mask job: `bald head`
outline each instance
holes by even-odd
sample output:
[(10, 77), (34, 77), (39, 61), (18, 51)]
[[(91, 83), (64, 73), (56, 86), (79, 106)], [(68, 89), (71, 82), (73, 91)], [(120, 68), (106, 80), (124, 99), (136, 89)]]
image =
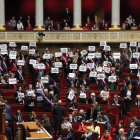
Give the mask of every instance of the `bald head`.
[(36, 97), (36, 95), (34, 93), (32, 96), (33, 101)]
[(61, 105), (62, 101), (60, 99), (58, 102), (58, 105)]
[(9, 122), (8, 124), (8, 121), (5, 121), (5, 126), (8, 126)]

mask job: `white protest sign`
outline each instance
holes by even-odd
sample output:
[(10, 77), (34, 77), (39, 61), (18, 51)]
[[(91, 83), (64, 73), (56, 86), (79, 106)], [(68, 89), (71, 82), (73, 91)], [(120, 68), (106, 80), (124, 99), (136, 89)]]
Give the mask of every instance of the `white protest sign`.
[(23, 51), (28, 51), (28, 46), (23, 46), (22, 44), (21, 49)]
[(38, 93), (42, 93), (43, 92), (42, 88), (38, 88), (40, 89), (36, 89), (37, 94)]
[(14, 42), (9, 42), (9, 47), (16, 47), (16, 43)]
[(47, 77), (41, 77), (41, 82), (44, 83), (49, 83), (49, 77), (45, 76)]
[(85, 99), (86, 98), (86, 94), (85, 93), (81, 93), (80, 96), (80, 98)]
[(108, 62), (109, 63), (111, 62), (105, 61), (103, 62), (104, 66), (107, 66)]
[(100, 41), (100, 46), (106, 46), (106, 41), (102, 41), (101, 43)]
[(62, 55), (62, 53), (60, 52), (56, 52), (55, 55), (55, 57), (61, 57)]
[(87, 63), (87, 68), (92, 68), (90, 69), (94, 68), (94, 63)]
[(24, 66), (25, 64), (26, 63), (22, 60), (18, 60), (17, 63), (17, 65)]
[(79, 71), (86, 72), (86, 66), (79, 66)]
[(97, 72), (102, 72), (102, 67), (96, 67)]
[(20, 97), (24, 98), (24, 93), (18, 93), (18, 97)]
[(108, 82), (116, 82), (116, 76), (109, 76), (108, 78)]
[(130, 64), (130, 69), (138, 69), (138, 65), (136, 64)]
[(109, 92), (103, 91), (101, 91), (101, 97), (105, 98), (109, 98)]
[(29, 46), (32, 47), (36, 47), (36, 42), (29, 42)]
[(90, 72), (89, 77), (97, 77), (97, 72)]
[(68, 52), (68, 48), (61, 48), (61, 53), (67, 53)]
[(57, 68), (51, 68), (51, 73), (59, 73), (59, 69)]
[(51, 52), (50, 54), (50, 58), (53, 58), (53, 54)]
[(73, 53), (74, 52), (68, 52), (69, 57), (72, 57)]
[(17, 84), (17, 79), (15, 78), (9, 78), (8, 82), (9, 80), (9, 84)]
[(38, 64), (32, 64), (34, 69), (38, 69)]
[(43, 96), (37, 96), (37, 100), (39, 101), (43, 101)]
[(140, 47), (140, 43), (138, 43), (138, 47)]
[(43, 59), (50, 59), (51, 57), (51, 55), (49, 54), (43, 54)]
[(62, 66), (62, 62), (55, 62), (55, 67), (57, 68), (61, 68)]
[(35, 49), (29, 49), (29, 54), (35, 54)]
[(88, 58), (91, 59), (95, 58), (95, 53), (88, 53)]
[(15, 55), (16, 57), (17, 53), (16, 51), (15, 51), (10, 51), (10, 55)]
[(38, 69), (43, 70), (45, 69), (45, 65), (43, 64), (38, 64)]
[(127, 48), (127, 43), (120, 43), (120, 48)]
[(1, 54), (3, 55), (8, 54), (7, 50), (1, 50)]
[(97, 58), (101, 58), (101, 53), (95, 53), (95, 57)]
[(28, 91), (27, 94), (28, 96), (32, 96), (34, 93), (33, 91)]
[(86, 52), (88, 51), (84, 50), (80, 52), (82, 56), (86, 55), (88, 53)]
[(137, 46), (137, 42), (130, 42), (130, 46), (135, 47)]
[(70, 64), (70, 69), (77, 69), (77, 64)]
[(106, 51), (110, 51), (110, 46), (104, 46), (104, 50)]
[(7, 44), (1, 44), (0, 47), (1, 50), (7, 50)]
[(67, 98), (70, 100), (73, 100), (74, 96), (75, 96), (74, 93), (70, 92)]
[(88, 46), (88, 50), (91, 51), (95, 51), (95, 46)]
[(30, 59), (29, 64), (33, 64), (32, 65), (36, 64), (36, 60), (32, 59)]
[(105, 73), (110, 73), (110, 68), (105, 67), (105, 69), (104, 67)]
[(133, 53), (133, 58), (139, 58), (139, 53)]
[(16, 59), (16, 55), (9, 54), (9, 59)]
[(97, 77), (97, 79), (105, 79), (105, 74), (98, 74)]
[(113, 58), (115, 58), (118, 59), (116, 58), (120, 59), (120, 53), (113, 53)]
[(34, 102), (31, 102), (31, 105), (34, 106)]
[(69, 73), (69, 77), (75, 77), (75, 73)]

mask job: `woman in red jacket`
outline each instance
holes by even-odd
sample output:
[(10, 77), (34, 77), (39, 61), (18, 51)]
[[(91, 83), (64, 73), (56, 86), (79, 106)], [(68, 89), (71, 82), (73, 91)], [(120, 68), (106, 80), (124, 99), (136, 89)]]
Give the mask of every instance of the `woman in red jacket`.
[(106, 130), (101, 138), (101, 140), (112, 140), (112, 136), (111, 138), (109, 130)]
[(78, 131), (82, 131), (86, 132), (86, 130), (88, 126), (85, 125), (85, 120), (83, 120), (82, 119), (81, 124), (78, 129)]
[(88, 24), (86, 23), (84, 28), (83, 26), (83, 30), (89, 30)]

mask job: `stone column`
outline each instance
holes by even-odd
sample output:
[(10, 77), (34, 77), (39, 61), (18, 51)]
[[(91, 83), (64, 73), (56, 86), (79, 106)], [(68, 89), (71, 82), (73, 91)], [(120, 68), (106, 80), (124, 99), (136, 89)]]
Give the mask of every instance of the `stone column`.
[(111, 28), (109, 29), (120, 29), (120, 0), (112, 0), (112, 11), (111, 24)]
[(82, 7), (81, 2), (81, 0), (73, 0), (73, 8), (74, 6), (73, 11), (73, 26), (72, 30), (82, 30), (82, 19), (81, 16), (82, 18), (81, 13), (82, 15), (81, 11)]
[(44, 17), (43, 19), (44, 16), (43, 11), (44, 13), (43, 9), (44, 5), (43, 4), (43, 0), (35, 0), (35, 29), (33, 30), (45, 30), (43, 23), (44, 23)]
[(5, 30), (5, 0), (0, 0), (0, 30)]

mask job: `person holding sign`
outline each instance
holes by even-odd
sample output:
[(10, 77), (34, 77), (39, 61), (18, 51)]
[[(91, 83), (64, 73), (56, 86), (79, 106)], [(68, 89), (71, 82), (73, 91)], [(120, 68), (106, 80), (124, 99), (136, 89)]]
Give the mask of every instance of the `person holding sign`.
[(124, 112), (126, 116), (127, 114), (127, 112), (130, 111), (130, 107), (132, 104), (132, 100), (134, 96), (134, 92), (133, 91), (132, 86), (130, 83), (128, 86), (128, 90), (127, 91), (123, 93), (122, 98), (123, 96), (125, 100), (124, 101)]
[(80, 103), (86, 103), (86, 99), (88, 95), (88, 91), (84, 89), (86, 88), (83, 86), (81, 88), (80, 94), (79, 98), (80, 96)]
[(17, 79), (18, 84), (19, 83), (23, 83), (24, 82), (25, 74), (24, 69), (23, 71), (22, 66), (19, 66), (19, 69), (16, 70), (15, 76)]
[(49, 59), (48, 59), (44, 60), (44, 61), (47, 73), (48, 72), (49, 72), (51, 65), (51, 60)]
[[(103, 88), (107, 85), (106, 78), (104, 79), (100, 79), (99, 84), (98, 85), (99, 89), (105, 89)], [(102, 74), (105, 74), (105, 71), (103, 69)]]
[(79, 107), (79, 103), (77, 102), (77, 98), (74, 98), (70, 104), (69, 104), (68, 108), (70, 112), (74, 111), (78, 111)]
[[(77, 86), (76, 87), (77, 82), (77, 78), (75, 77), (67, 77), (67, 81), (69, 85), (68, 87), (70, 88), (72, 83), (73, 84), (74, 84), (75, 89)], [(68, 74), (68, 76), (69, 76), (69, 75)]]
[(31, 93), (32, 91), (32, 94), (35, 94), (35, 90), (31, 88), (33, 87), (31, 86), (33, 85), (29, 84), (29, 88), (30, 89), (26, 90), (26, 94), (25, 95), (26, 97), (30, 97), (29, 95), (29, 91)]
[(84, 78), (79, 81), (80, 85), (80, 87), (83, 86), (88, 89), (89, 89), (89, 81), (86, 75), (84, 73), (83, 77)]
[(98, 115), (97, 116), (97, 123), (100, 124), (105, 124), (106, 125), (108, 130), (112, 129), (112, 127), (110, 126), (108, 117), (106, 115), (105, 116), (103, 111), (102, 111), (98, 113), (100, 114)]
[(110, 94), (109, 90), (107, 86), (106, 87), (105, 85), (104, 90), (101, 91), (100, 95), (102, 102), (101, 100), (101, 104), (108, 104), (108, 98), (110, 98)]
[[(116, 75), (112, 74), (111, 73), (111, 78), (115, 77), (114, 78), (112, 82), (111, 80), (109, 81), (108, 79), (109, 85), (110, 90), (116, 90), (118, 87), (118, 81), (119, 79)], [(114, 81), (114, 80), (116, 76), (116, 81)], [(109, 77), (110, 79), (110, 76)]]
[(34, 94), (33, 93), (32, 97), (26, 99), (24, 109), (25, 112), (30, 112), (35, 110), (35, 108), (37, 105), (36, 95)]
[(7, 68), (8, 65), (6, 59), (6, 58), (7, 57), (3, 56), (2, 66), (4, 74), (6, 72), (8, 72), (8, 66)]
[(28, 55), (28, 51), (21, 51), (20, 54), (20, 60), (23, 60), (26, 64), (26, 59)]
[(112, 102), (112, 105), (117, 106), (122, 106), (123, 104), (121, 99), (117, 97), (119, 96), (116, 94), (115, 93), (114, 98)]
[[(20, 86), (15, 94), (14, 98), (15, 98), (16, 103), (17, 103), (21, 104), (24, 103), (23, 97), (24, 99), (24, 94), (21, 87)], [(20, 93), (23, 93), (21, 96)]]

